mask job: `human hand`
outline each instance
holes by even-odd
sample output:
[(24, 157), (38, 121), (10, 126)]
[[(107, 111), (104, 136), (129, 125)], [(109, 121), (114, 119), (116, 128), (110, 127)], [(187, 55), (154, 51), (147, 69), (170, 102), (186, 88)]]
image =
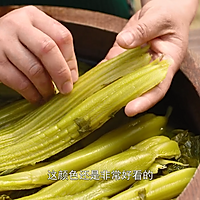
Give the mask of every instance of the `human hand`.
[(27, 6), (16, 10), (15, 10), (0, 18), (0, 82), (1, 82), (18, 92), (32, 103), (42, 103), (50, 98), (54, 93), (54, 89), (52, 81), (55, 83), (59, 91), (64, 94), (69, 93), (73, 87), (73, 82), (77, 81), (78, 77), (77, 63), (74, 51), (72, 35), (64, 26), (33, 6)]
[(198, 3), (198, 0), (177, 0), (179, 1), (167, 0), (163, 1), (157, 0), (151, 0), (143, 6), (128, 22), (122, 31), (119, 33), (113, 46), (108, 53), (105, 59), (107, 60), (117, 55), (126, 49), (128, 49), (136, 47), (146, 43), (150, 43), (151, 47), (150, 51), (154, 58), (162, 55), (172, 61), (165, 79), (157, 86), (150, 91), (144, 94), (140, 97), (128, 103), (125, 108), (125, 112), (127, 116), (133, 116), (139, 113), (143, 112), (147, 110), (153, 106), (164, 97), (169, 88), (174, 75), (179, 68), (182, 61), (186, 52), (188, 41), (189, 27), (192, 20), (195, 14)]

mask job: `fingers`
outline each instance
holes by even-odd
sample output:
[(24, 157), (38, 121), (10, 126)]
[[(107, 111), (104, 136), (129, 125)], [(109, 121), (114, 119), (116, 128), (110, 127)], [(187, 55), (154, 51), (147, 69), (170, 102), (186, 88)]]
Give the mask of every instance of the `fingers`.
[(154, 88), (148, 92), (139, 97), (134, 100), (129, 102), (126, 106), (125, 109), (125, 114), (130, 117), (137, 115), (139, 113), (141, 113), (151, 108), (152, 107), (164, 97), (170, 86), (173, 77), (173, 73), (170, 69), (172, 68), (169, 68), (169, 70), (167, 74), (165, 79), (158, 85)]
[[(25, 27), (21, 30), (19, 30), (19, 38), (20, 42), (28, 48), (41, 62), (55, 83), (61, 93), (65, 94), (70, 92), (71, 91), (73, 86), (72, 83), (71, 75), (70, 70), (63, 56), (55, 42), (48, 36), (46, 35), (38, 29), (34, 27)], [(29, 34), (28, 35), (25, 33), (29, 32)], [(32, 38), (38, 38), (33, 40)]]
[[(189, 26), (191, 20), (185, 13), (186, 9), (190, 3), (187, 0), (187, 3), (180, 6), (179, 2), (169, 1), (165, 1), (164, 6), (162, 1), (156, 0), (152, 1), (149, 1), (130, 19), (122, 31), (117, 35), (116, 42), (119, 46), (126, 49), (130, 49), (147, 43), (151, 44), (150, 52), (152, 56), (152, 59), (158, 58), (161, 54), (173, 60), (171, 66), (169, 67), (167, 75), (163, 82), (153, 89), (140, 97), (134, 100), (127, 104), (125, 108), (125, 113), (129, 116), (133, 116), (139, 113), (143, 112), (147, 110), (153, 106), (159, 101), (163, 98), (171, 84), (172, 78), (176, 72), (178, 70), (186, 52), (187, 47)], [(109, 58), (116, 54), (116, 51), (113, 46), (113, 51), (109, 52), (106, 58), (110, 59)]]
[(32, 23), (34, 27), (40, 30), (51, 38), (55, 42), (62, 54), (71, 72), (72, 81), (75, 82), (78, 80), (78, 72), (77, 63), (74, 51), (73, 43), (73, 39), (71, 34), (67, 28), (57, 21), (49, 17), (44, 13), (40, 11), (35, 14), (34, 10), (35, 8), (30, 7), (32, 14), (33, 12), (32, 19)]
[(12, 64), (6, 57), (6, 56), (1, 53), (0, 56), (0, 82), (4, 83), (6, 85), (15, 90), (23, 96), (30, 102), (33, 103), (37, 103), (42, 101), (42, 97), (38, 92), (37, 90), (27, 77)]
[[(7, 78), (3, 79), (4, 83), (18, 91), (26, 98), (33, 103), (38, 99), (48, 100), (53, 94), (54, 90), (53, 89), (52, 81), (54, 82), (61, 93), (65, 94), (71, 92), (73, 86), (73, 82), (76, 82), (78, 78), (78, 72), (76, 59), (74, 51), (72, 35), (64, 26), (33, 6), (29, 6), (10, 12), (0, 19), (1, 29), (0, 38), (1, 44), (0, 53), (5, 56), (5, 59), (8, 66), (6, 70), (16, 71), (16, 76), (14, 81), (13, 75), (5, 72), (5, 69), (2, 69), (4, 75), (7, 74)], [(27, 92), (28, 90), (23, 89), (21, 90), (17, 84), (13, 85), (17, 78), (26, 82), (28, 88), (32, 91), (32, 97), (30, 96), (31, 92)], [(4, 57), (0, 57), (0, 63), (4, 58)], [(2, 68), (6, 67), (2, 65)], [(34, 94), (38, 92), (38, 95)]]
[[(49, 75), (40, 61), (26, 48), (17, 41), (14, 41), (12, 45), (16, 48), (9, 48), (7, 45), (4, 49), (4, 51), (7, 56), (8, 60), (12, 62), (12, 67), (18, 66), (17, 67), (18, 70), (25, 75), (24, 78), (29, 79), (29, 85), (35, 85), (33, 86), (29, 86), (30, 89), (30, 87), (36, 89), (43, 98), (44, 102), (50, 99), (54, 94), (54, 88), (51, 79)], [(34, 99), (32, 100), (28, 94), (22, 94), (33, 103)], [(14, 77), (10, 77), (10, 80), (16, 79), (20, 79), (17, 75)], [(17, 85), (16, 85), (14, 90), (18, 90)], [(16, 57), (16, 53), (17, 51), (17, 55)]]
[(171, 22), (169, 14), (161, 13), (163, 14), (159, 15), (159, 21), (157, 15), (150, 13), (146, 13), (142, 17), (142, 14), (140, 10), (139, 12), (134, 15), (129, 21), (123, 31), (119, 33), (116, 39), (118, 44), (122, 47), (125, 48), (132, 48), (143, 44), (146, 43), (151, 40), (162, 35), (171, 34), (175, 33), (171, 27), (172, 26), (170, 22)]
[(153, 40), (150, 42), (151, 46), (151, 50), (153, 51), (152, 56), (153, 54), (153, 58), (157, 58), (155, 57), (160, 53), (164, 54), (165, 58), (169, 60), (169, 59), (172, 60), (173, 58), (173, 64), (171, 68), (171, 69), (173, 72), (175, 74), (177, 70), (178, 70), (183, 59), (186, 53), (187, 48), (187, 39), (182, 39), (177, 37), (173, 38), (169, 38), (171, 37), (166, 35), (159, 38), (157, 38)]
[(127, 50), (121, 47), (115, 42), (113, 46), (109, 51), (103, 61), (110, 60), (112, 58), (113, 58), (122, 53)]

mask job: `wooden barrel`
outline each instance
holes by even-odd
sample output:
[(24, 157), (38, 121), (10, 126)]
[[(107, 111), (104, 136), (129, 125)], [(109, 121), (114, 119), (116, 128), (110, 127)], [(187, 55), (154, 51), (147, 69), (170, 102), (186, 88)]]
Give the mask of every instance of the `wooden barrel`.
[[(112, 45), (118, 32), (122, 29), (127, 22), (127, 20), (118, 17), (96, 12), (77, 9), (59, 7), (39, 6), (37, 7), (49, 15), (64, 24), (71, 32), (73, 36), (76, 54), (79, 59), (94, 65), (104, 58), (104, 57)], [(166, 106), (171, 105), (174, 107), (173, 116), (171, 121), (180, 124), (180, 128), (185, 128), (200, 135), (200, 60), (196, 53), (191, 51), (188, 49), (187, 53), (179, 71), (178, 71), (173, 80), (171, 87), (163, 100), (155, 106), (159, 112), (163, 112), (162, 110), (166, 111)], [(186, 200), (190, 199), (197, 200), (200, 196), (200, 166), (199, 166), (194, 177), (189, 184), (178, 198), (178, 200)], [(19, 7), (20, 6), (11, 6), (7, 7), (0, 7), (0, 16), (10, 11)]]

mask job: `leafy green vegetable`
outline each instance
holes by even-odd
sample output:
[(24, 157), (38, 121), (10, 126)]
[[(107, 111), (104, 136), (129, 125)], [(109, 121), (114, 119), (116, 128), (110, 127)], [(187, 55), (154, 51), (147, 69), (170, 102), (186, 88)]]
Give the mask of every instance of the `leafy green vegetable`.
[(167, 174), (184, 168), (191, 167), (198, 167), (200, 163), (200, 135), (195, 135), (194, 133), (190, 132), (187, 130), (177, 129), (175, 129), (167, 133), (169, 136), (173, 136), (171, 139), (177, 142), (179, 146), (181, 153), (181, 155), (176, 161), (180, 162), (184, 164), (188, 164), (187, 166), (183, 166), (175, 164), (176, 163), (170, 164), (168, 165), (167, 169), (162, 170), (162, 174)]
[(196, 135), (192, 133), (187, 130), (175, 129), (177, 130), (173, 130), (178, 134), (171, 139), (173, 140), (177, 142), (178, 142), (180, 150), (181, 150), (181, 155), (178, 159), (178, 161), (183, 163), (185, 164), (189, 164), (190, 167), (198, 167), (198, 166), (200, 163), (200, 135)]

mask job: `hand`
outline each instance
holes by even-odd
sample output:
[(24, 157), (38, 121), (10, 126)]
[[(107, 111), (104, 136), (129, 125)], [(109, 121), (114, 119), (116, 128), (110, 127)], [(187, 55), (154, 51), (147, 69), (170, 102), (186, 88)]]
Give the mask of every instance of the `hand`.
[(15, 10), (0, 18), (0, 82), (1, 82), (18, 92), (32, 103), (41, 103), (49, 99), (54, 93), (54, 88), (52, 82), (54, 82), (61, 93), (65, 94), (70, 92), (73, 87), (73, 82), (77, 81), (78, 77), (77, 63), (74, 51), (72, 35), (65, 27), (55, 20), (51, 18), (35, 7), (31, 6), (27, 6), (20, 9)]
[(158, 0), (151, 0), (142, 7), (128, 22), (122, 31), (118, 35), (115, 43), (108, 53), (105, 59), (107, 60), (117, 55), (126, 49), (128, 49), (136, 47), (146, 43), (150, 43), (151, 47), (151, 52), (154, 58), (158, 57), (160, 54), (164, 54), (164, 56), (169, 58), (172, 60), (172, 64), (170, 66), (166, 77), (160, 84), (150, 91), (144, 94), (140, 97), (128, 103), (125, 108), (125, 112), (127, 116), (133, 116), (139, 113), (143, 112), (147, 110), (153, 106), (164, 97), (166, 93), (170, 86), (173, 77), (177, 70), (178, 70), (186, 52), (188, 41), (189, 27), (192, 20), (195, 14), (198, 2), (197, 0), (181, 0), (177, 1), (169, 0), (162, 1)]

